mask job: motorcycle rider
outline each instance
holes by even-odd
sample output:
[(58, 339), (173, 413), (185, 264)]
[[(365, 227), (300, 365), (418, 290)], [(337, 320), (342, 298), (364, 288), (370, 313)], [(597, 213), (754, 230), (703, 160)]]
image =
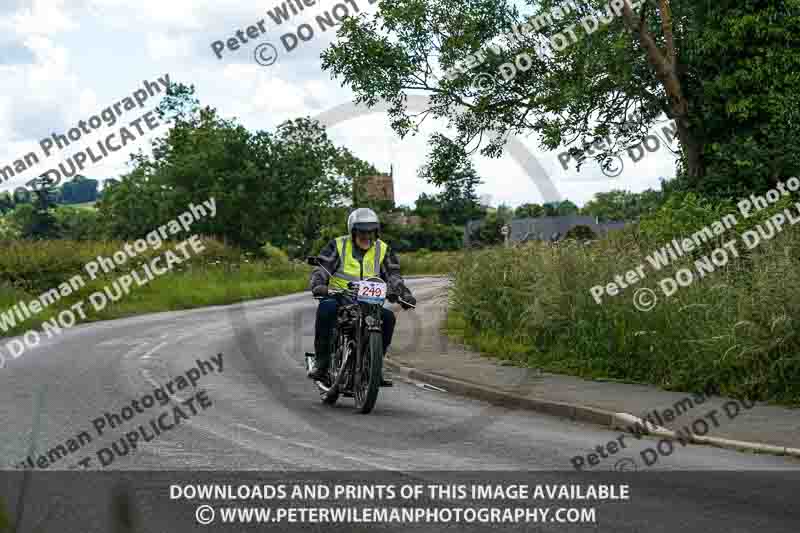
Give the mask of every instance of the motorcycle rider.
[[(321, 300), (317, 310), (315, 328), (315, 347), (316, 363), (313, 370), (308, 373), (308, 377), (317, 380), (325, 379), (330, 363), (331, 340), (337, 314), (338, 300), (327, 296), (329, 286), (339, 290), (347, 290), (349, 282), (378, 276), (387, 283), (387, 299), (394, 303), (400, 298), (402, 308), (407, 309), (416, 304), (416, 300), (406, 286), (400, 274), (400, 264), (395, 254), (386, 243), (378, 238), (380, 224), (377, 214), (369, 208), (358, 208), (349, 215), (347, 223), (349, 234), (332, 240), (324, 247), (318, 256), (319, 265), (311, 274), (310, 287), (314, 296), (326, 297)], [(384, 356), (391, 342), (396, 319), (392, 311), (384, 307), (382, 314)], [(393, 386), (390, 380), (382, 378), (381, 386)]]

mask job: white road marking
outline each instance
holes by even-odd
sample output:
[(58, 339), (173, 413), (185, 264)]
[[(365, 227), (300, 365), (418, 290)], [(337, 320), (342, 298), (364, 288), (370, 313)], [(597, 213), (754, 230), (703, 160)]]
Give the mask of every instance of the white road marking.
[(296, 446), (312, 450), (319, 453), (333, 455), (358, 463), (364, 464), (376, 469), (398, 471), (399, 469), (383, 464), (358, 458), (333, 450), (315, 445), (290, 439), (280, 435), (264, 432), (265, 431), (240, 423), (235, 424), (235, 425), (274, 439), (280, 440)]
[(167, 344), (167, 342), (162, 342), (146, 353), (141, 356), (140, 359), (152, 359), (151, 355), (161, 348)]

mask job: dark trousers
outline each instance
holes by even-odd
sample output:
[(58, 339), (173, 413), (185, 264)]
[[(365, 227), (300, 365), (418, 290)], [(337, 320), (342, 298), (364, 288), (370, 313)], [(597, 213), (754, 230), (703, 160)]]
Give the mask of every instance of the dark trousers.
[[(320, 301), (317, 311), (315, 329), (315, 353), (317, 357), (317, 364), (323, 367), (328, 366), (330, 359), (330, 355), (331, 341), (336, 321), (338, 302), (335, 298), (326, 298)], [(396, 320), (395, 315), (392, 311), (384, 307), (382, 310), (382, 326), (384, 354), (390, 345), (393, 335)]]

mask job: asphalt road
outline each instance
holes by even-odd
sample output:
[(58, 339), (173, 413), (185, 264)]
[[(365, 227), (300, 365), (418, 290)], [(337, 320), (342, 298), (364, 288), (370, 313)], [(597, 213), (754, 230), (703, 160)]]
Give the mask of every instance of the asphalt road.
[[(39, 455), (86, 432), (93, 440), (50, 464), (49, 470), (74, 468), (87, 456), (99, 468), (97, 451), (119, 439), (170, 406), (145, 409), (133, 419), (98, 436), (93, 421), (107, 413), (121, 414), (125, 406), (197, 367), (197, 359), (208, 361), (221, 353), (223, 369), (198, 378), (196, 390), (206, 390), (205, 408), (195, 395), (194, 414), (183, 404), (186, 419), (124, 455), (116, 453), (105, 469), (182, 469), (279, 471), (374, 470), (417, 471), (423, 478), (426, 471), (563, 471), (565, 481), (572, 470), (570, 459), (616, 437), (618, 432), (532, 412), (510, 410), (397, 381), (394, 388), (382, 389), (375, 409), (370, 415), (356, 415), (351, 398), (341, 398), (335, 408), (322, 405), (303, 368), (303, 352), (312, 350), (315, 301), (306, 293), (236, 305), (157, 314), (76, 327), (9, 362), (0, 372), (0, 463), (10, 468), (26, 459), (33, 440)], [(778, 470), (800, 472), (800, 463), (792, 459), (695, 446), (679, 449), (639, 475), (652, 490), (640, 490), (621, 512), (608, 514), (601, 531), (666, 531), (673, 520), (687, 531), (796, 531), (800, 518), (781, 487), (775, 485)], [(414, 311), (399, 312), (394, 351), (414, 345)], [(442, 280), (420, 279), (409, 282), (421, 303), (444, 287)], [(190, 387), (175, 393), (181, 399), (191, 398), (197, 391)], [(611, 470), (622, 455), (608, 460), (600, 469)], [(642, 440), (635, 452), (656, 442)], [(729, 472), (726, 478), (710, 474), (712, 470)]]

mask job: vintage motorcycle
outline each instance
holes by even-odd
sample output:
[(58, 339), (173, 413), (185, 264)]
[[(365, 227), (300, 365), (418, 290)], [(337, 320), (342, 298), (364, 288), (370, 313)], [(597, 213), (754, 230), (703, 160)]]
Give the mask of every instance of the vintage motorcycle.
[[(364, 414), (369, 413), (373, 408), (377, 399), (382, 377), (383, 350), (382, 321), (381, 310), (387, 297), (387, 285), (381, 278), (374, 277), (349, 283), (349, 290), (337, 290), (329, 289), (327, 297), (333, 297), (339, 300), (335, 329), (332, 338), (331, 360), (327, 379), (314, 381), (324, 404), (334, 405), (341, 395), (354, 398), (357, 411)], [(311, 371), (315, 364), (315, 353), (306, 353), (306, 370)], [(307, 262), (311, 265), (323, 268), (316, 257), (308, 257)], [(313, 297), (319, 301), (323, 297)]]

